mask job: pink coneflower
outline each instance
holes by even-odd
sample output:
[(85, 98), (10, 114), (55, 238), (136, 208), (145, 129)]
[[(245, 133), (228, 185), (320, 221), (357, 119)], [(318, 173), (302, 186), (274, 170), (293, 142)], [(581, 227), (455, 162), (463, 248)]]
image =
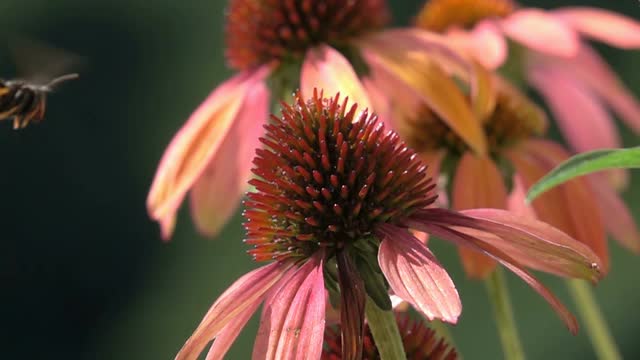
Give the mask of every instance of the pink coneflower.
[(434, 203), (433, 185), (418, 157), (374, 116), (339, 98), (326, 99), (314, 92), (314, 96), (306, 102), (298, 92), (292, 105), (283, 105), (281, 118), (272, 116), (262, 141), (266, 148), (256, 150), (253, 173), (258, 177), (250, 181), (257, 191), (249, 193), (245, 212), (247, 235), (245, 242), (254, 246), (249, 252), (256, 260), (270, 263), (247, 274), (238, 280), (215, 302), (177, 356), (181, 359), (195, 359), (210, 341), (214, 340), (207, 359), (221, 359), (251, 315), (263, 304), (260, 326), (254, 347), (254, 358), (320, 358), (325, 324), (326, 290), (339, 299), (342, 354), (345, 359), (359, 358), (363, 350), (364, 314), (365, 298), (370, 297), (382, 310), (391, 310), (390, 291), (410, 304), (427, 318), (456, 323), (461, 311), (461, 303), (453, 282), (426, 245), (411, 234), (410, 228), (430, 233), (494, 258), (519, 276), (548, 301), (574, 333), (577, 329), (575, 319), (557, 299), (523, 267), (529, 267), (561, 276), (585, 278), (595, 281), (599, 278), (599, 259), (590, 249), (562, 232), (542, 222), (495, 209), (473, 209), (461, 213), (428, 207)]
[[(396, 313), (396, 319), (407, 359), (414, 360), (453, 360), (458, 359), (458, 355), (454, 347), (441, 338), (420, 319), (413, 319), (405, 313)], [(341, 335), (340, 326), (328, 326), (325, 332), (325, 346), (322, 356), (322, 360), (342, 360)], [(363, 360), (376, 360), (381, 358), (379, 351), (375, 343), (369, 326), (365, 323), (365, 330), (363, 338)]]
[[(192, 215), (198, 229), (205, 235), (214, 236), (235, 211), (250, 176), (250, 162), (267, 118), (271, 101), (290, 96), (298, 86), (304, 92), (318, 86), (348, 94), (366, 108), (375, 99), (382, 113), (387, 96), (366, 78), (367, 61), (359, 53), (364, 48), (388, 61), (390, 74), (411, 84), (411, 76), (407, 76), (409, 66), (400, 66), (406, 57), (397, 51), (396, 44), (401, 44), (414, 55), (432, 54), (452, 67), (465, 68), (464, 61), (449, 50), (441, 38), (416, 29), (381, 31), (390, 18), (384, 0), (325, 1), (297, 0), (232, 0), (227, 11), (226, 36), (226, 55), (228, 64), (239, 72), (215, 89), (193, 114), (173, 138), (161, 160), (147, 200), (148, 210), (152, 218), (160, 223), (163, 238), (168, 239), (173, 232), (177, 210), (186, 194), (190, 193)], [(441, 98), (430, 100), (453, 123), (473, 123), (471, 111)], [(471, 139), (473, 146), (483, 147)]]
[[(574, 150), (580, 152), (603, 148), (620, 147), (620, 137), (608, 109), (612, 110), (636, 132), (640, 132), (640, 105), (601, 57), (581, 37), (591, 38), (622, 49), (640, 49), (640, 24), (632, 19), (603, 9), (586, 7), (566, 7), (550, 10), (518, 7), (514, 1), (506, 0), (428, 0), (416, 20), (416, 25), (424, 29), (446, 33), (451, 40), (467, 51), (489, 68), (497, 68), (509, 60), (509, 66), (521, 67), (526, 82), (541, 94), (552, 111), (566, 139)], [(613, 179), (619, 185), (624, 184), (624, 172), (617, 172), (618, 177)], [(507, 38), (520, 45), (512, 46), (510, 53)]]

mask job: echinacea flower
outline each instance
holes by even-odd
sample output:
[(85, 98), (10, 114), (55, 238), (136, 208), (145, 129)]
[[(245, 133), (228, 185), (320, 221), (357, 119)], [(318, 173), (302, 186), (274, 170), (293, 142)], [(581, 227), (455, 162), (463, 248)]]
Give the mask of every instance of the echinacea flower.
[[(525, 207), (524, 194), (529, 187), (561, 162), (569, 158), (569, 153), (559, 145), (541, 138), (547, 128), (545, 113), (514, 87), (498, 76), (492, 76), (492, 93), (480, 97), (490, 99), (483, 108), (484, 117), (478, 117), (488, 144), (488, 155), (479, 154), (472, 149), (431, 110), (418, 108), (407, 113), (401, 108), (396, 115), (396, 128), (407, 143), (448, 180), (450, 206), (456, 210), (484, 207), (506, 209), (538, 218), (558, 228), (590, 247), (601, 258), (604, 274), (609, 270), (605, 228), (622, 244), (635, 252), (640, 251), (640, 241), (636, 226), (625, 205), (613, 188), (604, 184), (591, 183), (582, 178), (567, 183), (533, 201), (533, 208)], [(460, 252), (466, 273), (473, 278), (486, 278), (497, 264), (488, 258), (461, 247)], [(412, 94), (406, 90), (406, 97)]]
[(417, 229), (491, 256), (518, 275), (549, 302), (573, 333), (578, 329), (575, 319), (553, 295), (523, 267), (528, 267), (561, 276), (599, 280), (599, 259), (590, 249), (562, 232), (542, 222), (495, 209), (477, 209), (460, 212), (427, 207), (434, 203), (433, 185), (418, 157), (391, 131), (366, 110), (360, 112), (337, 95), (327, 100), (315, 92), (307, 102), (297, 93), (292, 105), (283, 105), (281, 118), (272, 116), (262, 141), (266, 148), (256, 150), (253, 172), (257, 177), (250, 181), (256, 191), (248, 194), (245, 213), (246, 243), (255, 246), (249, 252), (255, 260), (271, 262), (241, 277), (215, 301), (195, 331), (177, 355), (178, 359), (195, 359), (213, 339), (207, 359), (221, 359), (252, 314), (263, 304), (260, 325), (253, 349), (253, 358), (275, 359), (290, 358), (320, 359), (322, 351), (327, 290), (339, 299), (343, 359), (359, 358), (363, 351), (364, 307), (367, 296), (383, 310), (391, 310), (390, 291), (410, 304), (427, 318), (455, 323), (461, 311), (461, 303), (452, 280), (425, 244), (414, 237), (408, 229)]
[[(460, 67), (461, 60), (436, 36), (421, 36), (422, 31), (415, 29), (385, 31), (381, 28), (390, 20), (385, 0), (324, 1), (296, 0), (230, 0), (226, 18), (226, 56), (228, 64), (239, 72), (215, 89), (196, 110), (174, 137), (160, 161), (147, 201), (148, 210), (152, 218), (159, 222), (163, 238), (168, 239), (172, 234), (176, 220), (176, 213), (185, 196), (189, 193), (192, 217), (199, 231), (208, 236), (215, 236), (234, 212), (246, 188), (253, 150), (258, 147), (263, 125), (267, 122), (270, 103), (291, 95), (296, 88), (309, 89), (315, 86), (337, 90), (358, 100), (361, 105), (371, 108), (370, 101), (374, 101), (382, 108), (387, 94), (359, 74), (366, 74), (367, 62), (360, 54), (362, 48), (387, 60), (393, 76), (409, 81), (404, 66), (399, 66), (405, 57), (388, 44), (391, 39), (396, 44), (401, 44), (416, 57), (434, 53), (437, 58), (453, 67)], [(434, 101), (445, 118), (456, 117), (452, 122), (471, 123), (471, 112), (441, 96)]]
[[(452, 41), (471, 54), (486, 66), (493, 69), (501, 66), (509, 59), (510, 63), (524, 73), (524, 80), (541, 94), (553, 113), (564, 136), (575, 151), (581, 152), (602, 148), (616, 148), (621, 146), (620, 136), (608, 110), (612, 110), (636, 132), (640, 134), (640, 105), (626, 87), (593, 48), (582, 37), (601, 41), (608, 45), (624, 49), (640, 49), (640, 23), (628, 17), (604, 9), (588, 7), (564, 7), (552, 10), (519, 7), (512, 0), (428, 0), (416, 20), (416, 25), (421, 28), (446, 33)], [(625, 172), (616, 172), (614, 180), (619, 187), (625, 183)], [(509, 48), (506, 38), (519, 45)]]
[[(458, 359), (458, 355), (454, 347), (448, 343), (445, 339), (441, 338), (420, 319), (413, 319), (406, 313), (396, 313), (396, 319), (407, 359), (418, 360), (453, 360)], [(341, 335), (339, 326), (328, 326), (325, 332), (325, 346), (322, 356), (322, 360), (342, 360)], [(373, 360), (380, 359), (379, 350), (376, 345), (368, 325), (365, 323), (365, 330), (363, 338), (363, 359), (368, 360)]]

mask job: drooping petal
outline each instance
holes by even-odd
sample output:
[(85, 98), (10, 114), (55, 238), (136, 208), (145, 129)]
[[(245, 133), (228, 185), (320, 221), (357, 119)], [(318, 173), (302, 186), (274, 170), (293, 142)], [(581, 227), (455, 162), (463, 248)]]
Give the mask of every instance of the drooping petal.
[(494, 112), (497, 100), (497, 92), (495, 88), (494, 77), (485, 67), (476, 61), (473, 62), (475, 77), (476, 81), (471, 83), (471, 93), (472, 107), (477, 119), (482, 122), (485, 123)]
[[(504, 209), (507, 204), (507, 191), (500, 172), (498, 168), (490, 158), (478, 156), (468, 152), (460, 158), (453, 182), (452, 193), (452, 208), (456, 210), (479, 208), (495, 208)], [(472, 278), (482, 279), (489, 275), (496, 265), (495, 261), (477, 252), (462, 246), (459, 251), (466, 274)]]
[(627, 49), (635, 49), (640, 48), (640, 23), (629, 17), (610, 11), (593, 7), (578, 7), (566, 7), (552, 11), (553, 14), (569, 24), (573, 28), (582, 33), (593, 38), (614, 46)]
[(579, 43), (579, 39), (577, 35), (571, 28), (562, 21), (542, 10), (530, 8), (517, 11), (500, 22), (502, 29), (508, 36), (534, 50), (544, 53), (557, 56), (568, 57), (574, 56), (578, 50)]
[(514, 174), (513, 179), (513, 184), (512, 189), (507, 201), (507, 209), (511, 212), (517, 215), (535, 219), (539, 218), (538, 217), (533, 207), (526, 203), (526, 189), (522, 177), (518, 174)]
[[(258, 332), (253, 351), (252, 359), (294, 359), (300, 342), (307, 343), (310, 351), (317, 352), (315, 359), (319, 357), (322, 341), (322, 336), (325, 323), (324, 284), (322, 276), (321, 259), (314, 257), (285, 277), (281, 278), (277, 286), (270, 292), (265, 302)], [(322, 290), (318, 296), (318, 281), (322, 286)], [(311, 323), (307, 316), (317, 321)], [(317, 300), (319, 295), (322, 300)]]
[(336, 50), (327, 45), (321, 45), (308, 50), (301, 71), (301, 93), (307, 98), (311, 97), (314, 89), (323, 90), (325, 94), (334, 94), (339, 93), (344, 97), (348, 96), (352, 103), (357, 103), (361, 110), (368, 109), (371, 111), (375, 111), (369, 98), (365, 90), (353, 68), (347, 59)]
[(266, 293), (270, 290), (287, 271), (291, 267), (291, 263), (282, 263), (274, 262), (244, 275), (226, 290), (211, 307), (199, 325), (177, 355), (175, 359), (197, 359), (206, 344), (220, 334), (231, 321), (235, 321), (239, 315), (241, 319), (246, 315), (244, 311), (262, 302)]
[(239, 334), (251, 317), (255, 312), (260, 304), (260, 302), (256, 302), (245, 309), (235, 317), (233, 321), (229, 322), (224, 328), (216, 337), (206, 357), (206, 360), (216, 360), (223, 359), (229, 349)]
[[(553, 59), (551, 65), (560, 67), (564, 73), (581, 80), (590, 91), (603, 99), (607, 105), (611, 107), (621, 118), (630, 127), (637, 133), (640, 133), (640, 104), (633, 96), (631, 92), (620, 80), (604, 60), (600, 57), (596, 51), (586, 44), (582, 44), (576, 56), (570, 59)], [(537, 62), (542, 61), (542, 66), (550, 66), (545, 63), (550, 59), (541, 58), (531, 62), (535, 67)]]
[(412, 215), (406, 223), (410, 227), (425, 231), (429, 230), (428, 224), (434, 224), (454, 229), (458, 232), (470, 235), (478, 242), (486, 244), (507, 254), (520, 264), (539, 270), (566, 277), (577, 277), (595, 281), (600, 277), (599, 268), (600, 260), (591, 249), (559, 230), (541, 221), (514, 214), (508, 211), (497, 209), (477, 209), (463, 210), (460, 214), (446, 209), (424, 209)]
[(379, 250), (378, 259), (380, 267), (395, 294), (406, 301), (423, 314), (430, 320), (439, 319), (451, 323), (456, 323), (462, 308), (456, 288), (448, 274), (425, 245), (405, 230), (386, 223), (378, 228), (378, 234), (382, 240)]
[[(593, 190), (585, 179), (577, 178), (553, 189), (537, 198), (532, 204), (540, 219), (558, 228), (577, 240), (588, 246), (597, 254), (601, 261), (601, 272), (605, 275), (608, 271), (608, 252), (604, 228), (597, 204), (593, 195)], [(521, 175), (524, 184), (527, 189), (557, 165), (568, 158), (568, 153), (558, 145), (544, 140), (530, 140), (522, 145), (520, 149), (509, 152), (508, 156), (515, 168), (517, 173)]]
[(623, 246), (636, 254), (640, 253), (640, 233), (629, 209), (618, 193), (609, 186), (605, 179), (593, 175), (588, 178), (592, 183), (594, 189), (598, 189), (594, 193), (597, 198), (598, 204), (606, 229), (612, 236), (616, 240)]
[(578, 330), (578, 325), (576, 320), (568, 310), (552, 293), (533, 276), (529, 273), (519, 264), (506, 253), (488, 243), (483, 242), (471, 236), (448, 227), (434, 223), (424, 222), (422, 228), (434, 235), (450, 241), (459, 246), (467, 246), (491, 257), (498, 261), (522, 279), (547, 301), (572, 333), (576, 334)]
[(347, 251), (339, 251), (336, 257), (337, 261), (341, 303), (340, 313), (342, 352), (342, 359), (351, 360), (357, 360), (362, 358), (365, 323), (365, 308), (366, 294), (364, 282), (359, 276), (357, 269), (350, 258)]
[[(363, 44), (362, 54), (373, 73), (386, 74), (387, 78), (395, 78), (414, 92), (414, 97), (418, 97), (426, 104), (457, 134), (475, 151), (481, 154), (486, 153), (486, 140), (479, 121), (475, 117), (465, 96), (455, 82), (438, 62), (419, 52), (414, 48), (407, 47), (407, 43), (388, 38), (377, 37)], [(395, 99), (397, 95), (391, 90), (388, 95)], [(378, 78), (385, 75), (380, 75), (373, 78)]]
[(267, 118), (269, 103), (269, 93), (264, 83), (258, 83), (253, 88), (247, 89), (246, 98), (222, 142), (218, 148), (214, 156), (193, 186), (190, 195), (192, 216), (199, 231), (208, 236), (215, 236), (236, 210), (245, 191), (251, 174), (251, 164), (256, 148), (260, 147), (259, 137), (265, 132), (263, 126)]
[(161, 160), (147, 199), (147, 205), (150, 216), (160, 222), (163, 238), (168, 239), (171, 235), (175, 221), (175, 214), (185, 195), (200, 176), (220, 147), (237, 116), (245, 100), (249, 89), (259, 85), (268, 74), (268, 69), (262, 68), (256, 71), (240, 73), (218, 87), (211, 94), (198, 108), (175, 136), (167, 148)]
[(573, 148), (578, 152), (582, 152), (604, 148), (615, 148), (620, 147), (621, 141), (613, 120), (600, 102), (579, 80), (565, 74), (561, 69), (550, 67), (531, 68), (528, 74), (529, 82), (542, 94), (553, 113), (565, 137)]

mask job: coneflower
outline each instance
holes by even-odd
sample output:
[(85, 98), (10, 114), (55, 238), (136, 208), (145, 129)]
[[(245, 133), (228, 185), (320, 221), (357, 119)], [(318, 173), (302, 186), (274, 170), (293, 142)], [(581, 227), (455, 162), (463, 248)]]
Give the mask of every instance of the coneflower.
[(575, 319), (551, 293), (523, 268), (530, 267), (563, 276), (598, 280), (598, 257), (587, 247), (547, 224), (494, 209), (475, 209), (460, 213), (431, 207), (436, 199), (431, 180), (426, 174), (427, 168), (413, 151), (366, 110), (361, 111), (338, 96), (327, 98), (315, 92), (307, 101), (298, 92), (292, 105), (283, 104), (281, 117), (272, 117), (261, 140), (266, 147), (256, 151), (253, 173), (258, 177), (250, 182), (256, 191), (249, 193), (245, 211), (246, 243), (254, 246), (249, 252), (256, 261), (270, 263), (241, 277), (216, 301), (178, 355), (179, 359), (195, 359), (214, 338), (208, 359), (220, 359), (259, 305), (263, 304), (260, 326), (254, 347), (253, 357), (270, 359), (297, 358), (318, 359), (321, 355), (325, 321), (326, 291), (339, 302), (342, 355), (346, 360), (362, 357), (365, 325), (365, 302), (368, 297), (381, 310), (391, 310), (390, 291), (406, 301), (427, 318), (456, 323), (461, 311), (461, 303), (452, 280), (425, 244), (413, 236), (409, 229), (424, 231), (492, 257), (517, 274), (548, 301), (574, 333), (577, 329)]

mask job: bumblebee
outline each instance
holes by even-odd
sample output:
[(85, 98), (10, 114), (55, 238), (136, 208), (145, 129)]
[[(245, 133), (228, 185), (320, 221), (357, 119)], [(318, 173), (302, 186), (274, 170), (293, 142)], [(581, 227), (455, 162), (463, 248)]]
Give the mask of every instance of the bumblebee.
[(36, 123), (42, 121), (45, 115), (46, 101), (47, 94), (57, 85), (63, 82), (77, 78), (78, 74), (73, 73), (60, 76), (43, 85), (21, 80), (6, 80), (0, 79), (0, 121), (3, 120), (13, 119), (13, 129), (22, 129), (32, 122)]

